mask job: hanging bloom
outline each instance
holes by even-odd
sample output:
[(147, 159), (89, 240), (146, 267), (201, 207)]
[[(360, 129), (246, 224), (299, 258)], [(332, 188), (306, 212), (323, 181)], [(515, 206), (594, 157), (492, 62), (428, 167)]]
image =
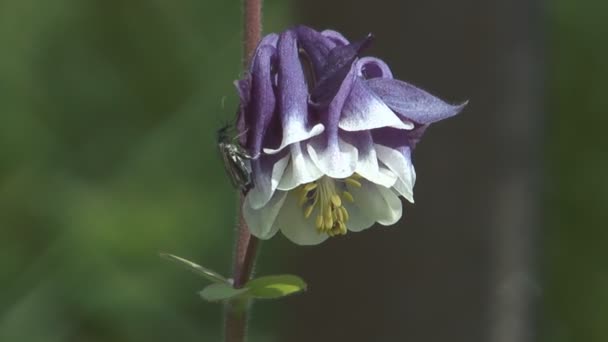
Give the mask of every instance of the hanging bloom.
[(407, 83), (394, 79), (388, 66), (379, 58), (358, 56), (371, 40), (371, 35), (359, 42), (351, 43), (338, 32), (328, 30), (321, 32), (302, 26), (277, 34), (270, 34), (263, 38), (256, 50), (248, 73), (237, 83), (240, 99), (238, 130), (242, 132), (241, 143), (253, 157), (251, 161), (253, 184), (243, 203), (243, 213), (252, 235), (267, 240), (280, 230), (289, 240), (302, 245), (318, 244), (330, 237), (363, 230), (377, 222), (382, 225), (393, 225), (403, 216), (400, 196), (413, 203), (413, 188), (416, 176), (411, 160), (411, 153), (424, 131), (430, 124), (457, 114), (466, 104), (453, 106)]

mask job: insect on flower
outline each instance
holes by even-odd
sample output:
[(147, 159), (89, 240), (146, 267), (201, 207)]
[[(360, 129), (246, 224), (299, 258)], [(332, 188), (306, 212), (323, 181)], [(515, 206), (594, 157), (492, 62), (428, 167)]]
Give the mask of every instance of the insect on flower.
[(239, 135), (233, 138), (229, 137), (228, 132), (232, 127), (229, 123), (220, 128), (217, 132), (218, 137), (217, 138), (218, 147), (224, 163), (224, 168), (230, 179), (233, 186), (237, 189), (246, 192), (250, 189), (252, 182), (251, 173), (252, 173), (250, 160), (254, 158), (242, 147), (238, 141)]

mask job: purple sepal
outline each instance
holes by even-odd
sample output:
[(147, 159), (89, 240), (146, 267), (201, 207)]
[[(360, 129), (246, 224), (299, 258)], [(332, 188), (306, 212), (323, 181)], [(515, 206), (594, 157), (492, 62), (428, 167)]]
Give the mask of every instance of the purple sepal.
[(423, 90), (407, 83), (399, 80), (384, 78), (373, 78), (366, 81), (368, 86), (392, 109), (397, 113), (407, 119), (419, 124), (430, 124), (453, 116), (457, 114), (466, 106), (467, 102), (459, 105), (451, 105), (445, 102)]

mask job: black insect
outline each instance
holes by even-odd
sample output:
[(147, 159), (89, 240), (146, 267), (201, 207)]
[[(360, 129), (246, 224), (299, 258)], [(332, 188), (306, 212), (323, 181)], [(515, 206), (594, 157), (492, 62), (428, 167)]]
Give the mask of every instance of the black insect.
[(227, 134), (232, 127), (229, 123), (218, 130), (218, 147), (223, 160), (225, 169), (234, 187), (244, 192), (248, 191), (252, 186), (252, 172), (250, 159), (254, 159), (238, 142), (238, 136), (232, 138)]

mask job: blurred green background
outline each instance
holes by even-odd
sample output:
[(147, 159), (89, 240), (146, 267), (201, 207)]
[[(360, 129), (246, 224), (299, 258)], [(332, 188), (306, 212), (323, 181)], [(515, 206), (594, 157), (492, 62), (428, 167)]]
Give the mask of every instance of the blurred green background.
[[(201, 302), (194, 293), (205, 285), (201, 280), (157, 258), (159, 250), (175, 253), (227, 274), (231, 266), (235, 199), (218, 157), (215, 144), (215, 130), (234, 116), (237, 98), (231, 81), (240, 77), (240, 5), (238, 1), (183, 0), (178, 1), (144, 0), (1, 0), (0, 5), (0, 283), (0, 341), (219, 341), (221, 321), (220, 307)], [(544, 26), (546, 111), (543, 132), (543, 225), (536, 248), (542, 297), (538, 304), (538, 341), (557, 342), (608, 340), (607, 204), (608, 198), (606, 125), (608, 58), (606, 15), (608, 4), (588, 1), (583, 6), (568, 0), (558, 0), (546, 4)], [(289, 302), (262, 304), (255, 309), (251, 341), (285, 341), (279, 335), (282, 318), (290, 310)], [(263, 248), (261, 266), (264, 273), (291, 272), (290, 258), (296, 247), (280, 239)], [(265, 10), (265, 31), (277, 31), (299, 21), (289, 1), (267, 0)]]
[(605, 94), (608, 88), (604, 80), (608, 79), (608, 44), (604, 43), (608, 30), (607, 20), (608, 3), (600, 1), (585, 1), (580, 3), (564, 0), (552, 2), (549, 20), (549, 48), (547, 54), (550, 59), (547, 83), (547, 118), (548, 126), (545, 144), (546, 171), (545, 216), (543, 262), (546, 290), (543, 309), (546, 341), (608, 341), (608, 160), (608, 140), (604, 127), (608, 126), (608, 98)]

